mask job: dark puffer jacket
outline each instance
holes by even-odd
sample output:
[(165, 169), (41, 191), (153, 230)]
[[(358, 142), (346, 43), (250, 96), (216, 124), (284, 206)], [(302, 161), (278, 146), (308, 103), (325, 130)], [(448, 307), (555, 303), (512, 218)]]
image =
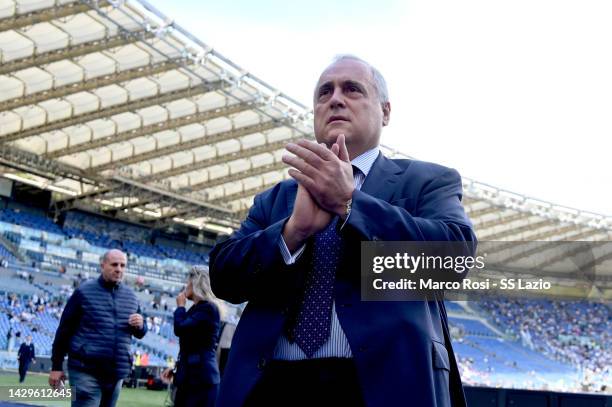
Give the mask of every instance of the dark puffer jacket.
[(131, 367), (130, 345), (132, 335), (142, 339), (146, 332), (146, 323), (141, 330), (128, 325), (129, 314), (140, 312), (138, 302), (133, 290), (123, 284), (108, 283), (101, 276), (96, 280), (91, 280), (82, 284), (69, 299), (62, 315), (52, 348), (52, 370), (62, 370), (63, 358), (68, 352), (68, 366), (106, 379), (122, 379), (129, 375)]

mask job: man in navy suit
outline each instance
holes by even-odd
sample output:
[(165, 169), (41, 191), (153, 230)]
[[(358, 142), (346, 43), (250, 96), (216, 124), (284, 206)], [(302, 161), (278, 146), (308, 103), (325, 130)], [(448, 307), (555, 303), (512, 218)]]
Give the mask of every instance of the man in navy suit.
[(31, 363), (35, 363), (35, 347), (32, 342), (32, 338), (31, 334), (26, 336), (26, 341), (21, 344), (18, 352), (19, 372), (19, 381), (20, 383), (24, 382), (27, 372)]
[(473, 230), (461, 204), (462, 186), (459, 174), (454, 170), (434, 164), (410, 160), (391, 160), (381, 154), (378, 148), (382, 127), (388, 125), (391, 111), (385, 80), (375, 68), (355, 56), (340, 56), (322, 73), (314, 94), (314, 129), (317, 142), (303, 140), (286, 145), (290, 154), (283, 157), (293, 179), (280, 183), (256, 197), (247, 218), (232, 236), (214, 248), (210, 256), (211, 283), (216, 296), (235, 303), (248, 302), (235, 334), (218, 401), (218, 406), (292, 406), (311, 405), (384, 407), (403, 406), (465, 406), (465, 399), (448, 332), (446, 313), (442, 300), (391, 302), (360, 301), (360, 242), (365, 241), (448, 241), (476, 242)]

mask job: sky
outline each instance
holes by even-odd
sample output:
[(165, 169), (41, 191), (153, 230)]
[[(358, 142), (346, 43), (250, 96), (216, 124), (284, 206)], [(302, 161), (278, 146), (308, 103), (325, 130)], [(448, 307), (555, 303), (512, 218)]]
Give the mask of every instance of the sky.
[(560, 0), (423, 0), (415, 1), (315, 0), (290, 2), (274, 0), (236, 1), (148, 0), (158, 9), (218, 52), (282, 92), (310, 107), (314, 86), (322, 70), (339, 54), (354, 54), (368, 61), (382, 72), (388, 82), (391, 105), (391, 121), (383, 132), (382, 143), (420, 160), (431, 161), (455, 168), (464, 176), (496, 187), (557, 204), (612, 216), (612, 23), (612, 2), (605, 0), (572, 1)]

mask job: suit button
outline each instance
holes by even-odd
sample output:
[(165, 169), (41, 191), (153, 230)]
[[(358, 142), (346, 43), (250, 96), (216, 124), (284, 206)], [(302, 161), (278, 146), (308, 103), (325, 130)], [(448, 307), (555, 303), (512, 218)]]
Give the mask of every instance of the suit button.
[(261, 358), (258, 362), (257, 365), (257, 367), (259, 370), (263, 370), (265, 367), (267, 362), (265, 358)]
[(286, 307), (281, 310), (281, 315), (286, 316), (289, 312), (289, 307)]

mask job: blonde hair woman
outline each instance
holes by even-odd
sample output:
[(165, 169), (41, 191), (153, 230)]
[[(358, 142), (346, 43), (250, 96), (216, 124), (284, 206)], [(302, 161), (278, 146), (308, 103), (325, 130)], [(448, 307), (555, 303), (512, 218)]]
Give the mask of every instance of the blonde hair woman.
[[(174, 333), (179, 339), (180, 350), (175, 373), (168, 369), (162, 373), (162, 378), (168, 381), (173, 377), (176, 393), (174, 404), (176, 407), (191, 406), (214, 406), (220, 380), (220, 376), (216, 356), (216, 352), (220, 328), (220, 315), (218, 301), (212, 292), (207, 267), (203, 266), (193, 266), (188, 274), (185, 289), (178, 294), (176, 299), (177, 307), (174, 313)], [(187, 298), (194, 303), (187, 312), (185, 307)]]

